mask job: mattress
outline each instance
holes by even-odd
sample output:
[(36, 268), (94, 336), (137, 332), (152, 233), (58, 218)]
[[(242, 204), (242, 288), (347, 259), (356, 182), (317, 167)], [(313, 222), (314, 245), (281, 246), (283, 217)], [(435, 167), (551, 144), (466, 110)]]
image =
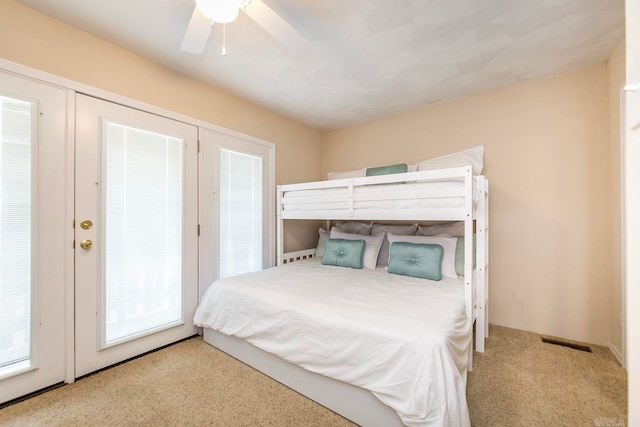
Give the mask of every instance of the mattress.
[(468, 350), (471, 343), (471, 325), (464, 313), (464, 287), (461, 279), (444, 279), (438, 282), (389, 274), (384, 268), (359, 270), (323, 265), (316, 258), (216, 281), (206, 292), (196, 312), (194, 324), (248, 341), (259, 348), (307, 370), (369, 390), (385, 404), (395, 410), (407, 426), (470, 426), (465, 391), (464, 374), (467, 368)]
[[(464, 208), (464, 181), (460, 179), (431, 182), (415, 182), (398, 184), (354, 186), (353, 191), (353, 209), (427, 209)], [(350, 190), (346, 187), (288, 191), (283, 194), (282, 204), (284, 211), (327, 210), (333, 210), (348, 209), (350, 201)], [(473, 192), (475, 203), (476, 191)]]

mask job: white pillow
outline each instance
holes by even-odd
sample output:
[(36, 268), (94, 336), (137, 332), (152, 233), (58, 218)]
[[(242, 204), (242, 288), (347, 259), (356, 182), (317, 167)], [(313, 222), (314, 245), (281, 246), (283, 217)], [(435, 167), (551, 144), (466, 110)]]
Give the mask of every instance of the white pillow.
[(374, 224), (370, 234), (375, 235), (382, 233), (385, 234), (381, 248), (379, 252), (377, 261), (378, 265), (387, 266), (389, 259), (389, 242), (386, 236), (386, 233), (391, 233), (397, 235), (415, 235), (417, 228), (417, 224), (407, 225), (396, 225)]
[(483, 165), (484, 146), (480, 145), (463, 151), (422, 161), (417, 164), (417, 170), (420, 171), (450, 168), (471, 165), (474, 174), (478, 175), (482, 173)]
[(328, 175), (328, 180), (348, 179), (351, 178), (366, 177), (366, 168), (357, 170), (341, 172), (328, 172), (327, 177)]
[(325, 253), (326, 242), (328, 241), (329, 237), (329, 232), (323, 228), (319, 228), (318, 230), (319, 234), (319, 238), (316, 250), (315, 256), (321, 258), (323, 258)]
[(455, 257), (457, 241), (457, 238), (453, 237), (435, 236), (401, 236), (390, 234), (386, 234), (391, 246), (395, 242), (403, 242), (425, 244), (437, 244), (443, 247), (444, 253), (442, 263), (442, 276), (449, 278), (457, 278), (455, 267)]
[(419, 226), (415, 234), (415, 235), (420, 236), (428, 236), (447, 235), (453, 237), (460, 237), (464, 236), (464, 221), (460, 221), (456, 222), (443, 224), (438, 224), (426, 226)]
[(378, 254), (385, 234), (371, 236), (349, 233), (345, 233), (333, 226), (330, 233), (330, 239), (365, 240), (365, 250), (363, 260), (363, 267), (374, 270), (376, 267)]

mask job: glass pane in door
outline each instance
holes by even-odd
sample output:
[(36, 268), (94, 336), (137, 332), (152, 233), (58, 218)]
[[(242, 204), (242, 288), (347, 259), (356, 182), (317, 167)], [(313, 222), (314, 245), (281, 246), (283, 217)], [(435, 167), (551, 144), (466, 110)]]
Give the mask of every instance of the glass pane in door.
[(262, 179), (262, 158), (242, 153), (223, 149), (219, 150), (220, 218), (220, 265), (219, 274), (220, 278), (226, 277), (262, 269), (262, 235), (263, 212)]
[(104, 345), (109, 345), (183, 322), (182, 251), (182, 188), (183, 140), (110, 122), (107, 125), (107, 137), (103, 149), (103, 185), (104, 243), (104, 272), (103, 276), (104, 316)]
[(29, 366), (31, 351), (32, 252), (32, 166), (32, 103), (0, 96), (0, 267), (0, 377)]

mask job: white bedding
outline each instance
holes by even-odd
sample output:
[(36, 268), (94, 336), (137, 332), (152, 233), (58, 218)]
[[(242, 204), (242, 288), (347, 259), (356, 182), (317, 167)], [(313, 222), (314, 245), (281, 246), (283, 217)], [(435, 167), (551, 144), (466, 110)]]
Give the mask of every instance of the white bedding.
[(321, 265), (320, 260), (312, 259), (217, 281), (207, 290), (195, 315), (194, 324), (246, 340), (259, 348), (311, 371), (370, 390), (384, 403), (395, 410), (405, 424), (412, 426), (470, 426), (463, 376), (467, 368), (467, 351), (471, 343), (471, 326), (464, 314), (464, 291), (461, 279), (447, 279), (437, 282), (388, 274), (385, 269), (361, 270)]
[[(401, 184), (355, 186), (353, 191), (354, 209), (399, 209), (418, 208), (422, 209), (439, 208), (457, 208), (464, 207), (464, 180), (447, 180), (434, 182), (417, 182)], [(348, 189), (345, 187), (334, 188), (288, 191), (284, 193), (282, 204), (284, 211), (348, 209)], [(474, 190), (474, 203), (477, 194)]]

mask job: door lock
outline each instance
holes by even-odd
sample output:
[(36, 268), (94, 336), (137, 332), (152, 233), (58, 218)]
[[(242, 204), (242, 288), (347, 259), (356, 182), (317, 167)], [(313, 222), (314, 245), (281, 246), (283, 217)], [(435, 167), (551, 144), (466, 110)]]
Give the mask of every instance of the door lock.
[(92, 248), (93, 244), (92, 240), (87, 239), (80, 241), (80, 247), (83, 249), (88, 250)]
[(93, 225), (92, 221), (87, 219), (81, 222), (80, 225), (81, 228), (86, 230), (91, 229)]

